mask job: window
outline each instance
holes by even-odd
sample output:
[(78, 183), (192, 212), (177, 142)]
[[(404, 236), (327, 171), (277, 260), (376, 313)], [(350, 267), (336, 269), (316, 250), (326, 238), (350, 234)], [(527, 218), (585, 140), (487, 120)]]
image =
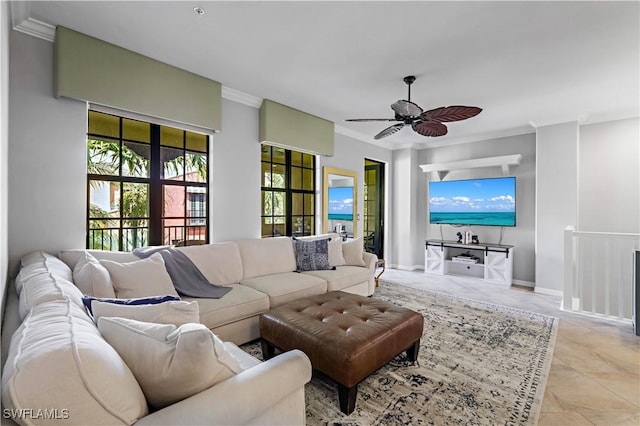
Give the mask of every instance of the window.
[(315, 231), (315, 155), (288, 150), (267, 145), (262, 145), (261, 168), (262, 184), (262, 237), (268, 237), (284, 235), (293, 236), (313, 235)]
[(94, 249), (129, 251), (137, 247), (149, 245), (172, 244), (185, 245), (206, 242), (208, 238), (208, 136), (175, 128), (148, 123), (89, 110), (87, 145), (87, 248)]

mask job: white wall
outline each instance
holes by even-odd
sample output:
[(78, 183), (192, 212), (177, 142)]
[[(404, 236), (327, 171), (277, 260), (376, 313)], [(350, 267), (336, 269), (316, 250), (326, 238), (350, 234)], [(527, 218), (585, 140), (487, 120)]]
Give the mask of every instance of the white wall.
[[(516, 283), (532, 286), (535, 281), (535, 170), (536, 164), (535, 133), (422, 150), (420, 151), (419, 164), (427, 164), (490, 157), (502, 155), (522, 154), (521, 165), (511, 166), (509, 175), (516, 177), (516, 228), (504, 227), (502, 243), (514, 246), (514, 279)], [(428, 181), (437, 179), (432, 173), (426, 174), (419, 170), (419, 195), (421, 196), (418, 208), (420, 220), (419, 225), (424, 231), (420, 233), (430, 239), (441, 239), (441, 229), (444, 240), (457, 240), (456, 233), (460, 231), (470, 231), (479, 236), (480, 242), (499, 243), (501, 227), (485, 226), (475, 226), (458, 228), (447, 225), (428, 225)], [(500, 167), (450, 171), (445, 180), (497, 177), (503, 175)], [(424, 240), (417, 249), (424, 255)]]
[(258, 139), (258, 109), (223, 99), (222, 106), (222, 131), (214, 136), (210, 154), (211, 174), (210, 197), (211, 201), (210, 232), (210, 241), (215, 242), (226, 241), (234, 239), (257, 238), (261, 237), (260, 217), (261, 213), (260, 146)]
[[(387, 177), (387, 186), (393, 181), (388, 170), (391, 160), (393, 151), (380, 147), (340, 134), (336, 133), (334, 155), (331, 157), (319, 157), (317, 164), (317, 195), (316, 199), (318, 208), (318, 217), (321, 219), (323, 212), (321, 212), (322, 202), (322, 167), (326, 166), (350, 170), (357, 172), (358, 180), (357, 196), (358, 200), (357, 213), (359, 221), (357, 227), (358, 236), (362, 236), (363, 225), (362, 220), (364, 212), (364, 165), (365, 159), (372, 159), (387, 164), (386, 179)], [(386, 259), (392, 256), (392, 250), (387, 243), (389, 238), (384, 238), (385, 244), (384, 251)], [(387, 206), (385, 214), (388, 224), (390, 219), (389, 205)], [(320, 219), (317, 224), (317, 233), (322, 232), (322, 222)], [(386, 230), (386, 237), (389, 235), (389, 230)]]
[(1, 95), (0, 102), (0, 325), (2, 321), (4, 308), (4, 299), (7, 286), (8, 264), (9, 260), (8, 247), (8, 219), (7, 215), (8, 193), (8, 142), (9, 138), (8, 129), (8, 122), (9, 118), (8, 111), (9, 73), (9, 37), (10, 33), (9, 12), (9, 2), (0, 2), (0, 91)]
[(566, 226), (577, 224), (577, 197), (578, 185), (577, 181), (579, 128), (577, 121), (541, 127), (536, 130), (536, 291), (559, 294), (563, 290), (564, 270), (564, 244), (563, 233)]
[(55, 251), (67, 247), (83, 247), (85, 242), (86, 174), (86, 103), (66, 99), (53, 98), (53, 43), (11, 30), (10, 47), (9, 151), (8, 232), (10, 269), (15, 270), (22, 255), (35, 250)]
[(578, 229), (582, 231), (632, 233), (640, 233), (640, 118), (622, 120), (583, 126), (580, 129), (579, 156)]

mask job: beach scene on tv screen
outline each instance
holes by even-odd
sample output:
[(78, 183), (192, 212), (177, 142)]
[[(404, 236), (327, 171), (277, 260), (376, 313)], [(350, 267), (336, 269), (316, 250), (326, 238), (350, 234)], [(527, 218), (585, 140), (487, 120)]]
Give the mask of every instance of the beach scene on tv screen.
[(331, 220), (347, 220), (345, 221), (353, 220), (353, 187), (330, 187), (328, 193), (328, 219)]
[(435, 181), (429, 182), (429, 195), (430, 223), (437, 224), (479, 225), (500, 226), (515, 226), (516, 210), (515, 185), (515, 177), (501, 178), (478, 179), (449, 181)]

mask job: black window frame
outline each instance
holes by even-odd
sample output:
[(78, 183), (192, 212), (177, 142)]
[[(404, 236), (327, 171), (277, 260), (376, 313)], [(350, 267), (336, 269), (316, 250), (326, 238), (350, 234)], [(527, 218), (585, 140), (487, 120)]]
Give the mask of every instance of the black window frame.
[[(208, 243), (210, 226), (209, 189), (210, 175), (210, 136), (197, 133), (177, 127), (162, 125), (103, 112), (90, 110), (92, 112), (115, 117), (118, 121), (118, 137), (88, 132), (92, 128), (88, 125), (87, 136), (87, 156), (89, 152), (88, 139), (105, 139), (118, 142), (120, 158), (117, 175), (93, 173), (87, 172), (86, 203), (86, 249), (97, 248), (107, 250), (127, 250), (147, 245), (162, 245), (167, 244), (190, 245), (189, 233), (191, 228), (204, 228), (198, 231), (197, 244)], [(123, 202), (119, 203), (119, 216), (107, 219), (111, 222), (117, 222), (117, 226), (110, 226), (105, 228), (92, 228), (91, 223), (102, 219), (91, 217), (91, 181), (105, 181), (120, 184), (120, 200), (122, 201), (124, 185), (128, 183), (148, 184), (148, 215), (144, 217), (124, 217), (123, 212)], [(122, 146), (126, 143), (140, 143), (140, 141), (123, 137), (123, 120), (135, 121), (149, 125), (149, 172), (147, 177), (123, 176)], [(188, 181), (183, 168), (181, 179), (163, 179), (163, 166), (161, 150), (167, 147), (180, 151), (184, 159), (188, 153), (203, 154), (206, 158), (206, 173), (203, 177), (204, 182)], [(184, 203), (182, 216), (164, 216), (164, 188), (170, 186), (184, 188)], [(196, 217), (190, 216), (189, 205), (189, 187), (202, 188), (205, 200), (205, 215)], [(126, 229), (133, 229), (124, 225), (131, 220), (147, 220), (146, 238), (134, 239), (132, 244), (126, 243)], [(168, 146), (161, 143), (161, 128), (173, 129), (182, 133), (182, 148), (172, 145)], [(183, 227), (180, 240), (171, 239), (171, 231), (166, 235), (165, 220), (183, 220), (183, 225), (176, 225), (171, 228)], [(198, 138), (204, 137), (204, 150), (188, 147), (187, 137), (194, 133)], [(99, 231), (103, 229), (100, 248), (93, 244), (92, 232)], [(107, 239), (108, 245), (104, 244), (104, 231), (116, 230), (117, 240), (114, 244), (112, 237)], [(189, 224), (194, 218), (203, 223), (195, 225)], [(87, 119), (89, 124), (90, 113)]]
[[(263, 238), (279, 236), (301, 236), (314, 235), (316, 227), (316, 217), (315, 213), (316, 205), (316, 159), (315, 155), (264, 144), (262, 148), (263, 152), (261, 158), (261, 174), (267, 164), (270, 173), (273, 174), (274, 166), (284, 166), (284, 188), (261, 185), (261, 198), (263, 205), (261, 209), (261, 229)], [(271, 214), (265, 214), (264, 202), (265, 192), (278, 193), (284, 194), (285, 205), (283, 215), (276, 215), (273, 208)], [(302, 195), (301, 214), (294, 214), (293, 201), (295, 195)], [(301, 180), (301, 188), (293, 188), (293, 170), (300, 172)], [(282, 150), (284, 154), (284, 161), (274, 161), (274, 150)], [(276, 218), (284, 218), (284, 233), (277, 230)], [(271, 232), (265, 233), (265, 222), (266, 218), (271, 218)], [(305, 190), (306, 176), (311, 176), (312, 188)], [(269, 161), (265, 161), (264, 157), (265, 149), (269, 151)], [(311, 159), (311, 167), (305, 165), (305, 159)], [(300, 161), (293, 162), (294, 156), (299, 156)], [(311, 207), (307, 208), (308, 201), (312, 202)], [(293, 223), (299, 218), (299, 222)]]

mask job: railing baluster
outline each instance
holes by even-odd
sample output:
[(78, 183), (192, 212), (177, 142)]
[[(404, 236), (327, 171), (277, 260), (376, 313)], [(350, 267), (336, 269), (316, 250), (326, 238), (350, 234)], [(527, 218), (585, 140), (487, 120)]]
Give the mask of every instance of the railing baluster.
[(632, 298), (633, 290), (632, 273), (633, 263), (632, 254), (634, 250), (640, 250), (640, 234), (609, 233), (595, 232), (580, 232), (569, 226), (565, 231), (564, 242), (565, 246), (564, 259), (565, 264), (564, 277), (565, 281), (564, 292), (563, 309), (570, 310), (627, 321), (631, 320), (632, 314)]

